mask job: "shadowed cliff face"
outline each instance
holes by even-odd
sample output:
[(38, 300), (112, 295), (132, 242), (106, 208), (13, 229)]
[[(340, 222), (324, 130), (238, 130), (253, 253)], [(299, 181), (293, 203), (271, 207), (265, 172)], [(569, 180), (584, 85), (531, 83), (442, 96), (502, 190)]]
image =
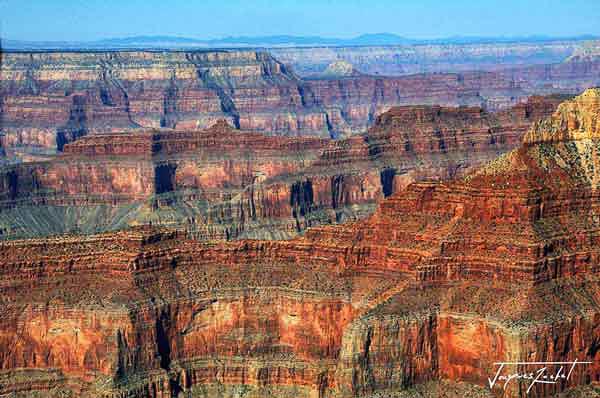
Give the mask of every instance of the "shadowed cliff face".
[(313, 190), (312, 183), (309, 179), (305, 181), (300, 181), (295, 183), (291, 185), (290, 200), (290, 204), (293, 209), (293, 214), (296, 218), (298, 215), (303, 216), (309, 213), (314, 203), (313, 196)]
[(77, 139), (87, 134), (87, 119), (85, 106), (86, 104), (86, 98), (83, 96), (73, 96), (72, 98), (73, 102), (69, 114), (69, 119), (65, 125), (57, 128), (56, 137), (56, 149), (59, 151), (63, 151), (64, 145)]
[(250, 51), (166, 52), (123, 51), (119, 52), (69, 52), (3, 53), (0, 89), (2, 96), (2, 115), (3, 147), (9, 151), (10, 159), (28, 160), (32, 156), (46, 156), (54, 151), (61, 151), (65, 144), (83, 135), (101, 132), (132, 131), (140, 127), (190, 129), (204, 128), (223, 118), (236, 128), (276, 135), (314, 135), (322, 137), (336, 137), (365, 132), (379, 114), (396, 105), (426, 104), (479, 106), (492, 110), (507, 107), (532, 94), (560, 92), (575, 93), (598, 83), (598, 60), (576, 58), (561, 64), (537, 65), (493, 72), (474, 72), (414, 75), (399, 77), (380, 77), (364, 75), (353, 75), (340, 78), (301, 80), (284, 65), (267, 53)]
[(175, 180), (177, 165), (171, 164), (163, 164), (155, 166), (154, 175), (155, 194), (159, 195), (164, 193), (173, 192), (175, 185)]
[(380, 116), (367, 134), (335, 141), (314, 138), (270, 137), (261, 134), (239, 132), (223, 121), (205, 130), (139, 130), (134, 133), (91, 134), (65, 145), (63, 155), (50, 161), (28, 163), (5, 168), (0, 174), (0, 223), (4, 238), (38, 236), (75, 231), (90, 233), (149, 223), (177, 227), (200, 239), (232, 239), (244, 237), (268, 238), (291, 237), (314, 225), (344, 222), (366, 217), (373, 211), (377, 200), (390, 195), (416, 180), (453, 178), (514, 147), (530, 124), (553, 111), (562, 97), (534, 97), (506, 111), (490, 113), (478, 108), (450, 108), (435, 106), (397, 107)]
[[(81, 396), (146, 397), (235, 395), (291, 397), (349, 397), (404, 396), (414, 387), (430, 396), (441, 393), (451, 396), (553, 397), (562, 392), (580, 398), (594, 396), (593, 383), (600, 379), (600, 310), (597, 185), (597, 122), (600, 117), (600, 90), (591, 90), (560, 105), (550, 118), (533, 126), (521, 146), (454, 182), (418, 182), (382, 201), (374, 215), (363, 221), (310, 229), (300, 238), (284, 241), (199, 242), (187, 239), (178, 232), (147, 227), (101, 235), (4, 242), (0, 243), (0, 310), (0, 346), (1, 392), (64, 391)], [(584, 361), (562, 383), (534, 385), (528, 394), (528, 379), (488, 386), (500, 362), (561, 362)], [(314, 182), (302, 181), (291, 190), (295, 207), (312, 206), (317, 195)], [(505, 371), (536, 372), (535, 364)], [(394, 113), (399, 125), (406, 117), (405, 109)], [(431, 113), (416, 113), (430, 119)]]
[(384, 197), (388, 197), (392, 194), (394, 189), (393, 184), (394, 178), (397, 170), (390, 168), (387, 169), (383, 170), (380, 173), (381, 184)]

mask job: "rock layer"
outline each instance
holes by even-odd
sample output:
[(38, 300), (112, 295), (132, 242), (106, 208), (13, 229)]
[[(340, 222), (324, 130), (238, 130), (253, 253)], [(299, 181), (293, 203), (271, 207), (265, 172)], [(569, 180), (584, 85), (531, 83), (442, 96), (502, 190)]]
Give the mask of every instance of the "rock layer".
[(579, 41), (553, 41), (545, 43), (523, 42), (466, 44), (440, 44), (388, 46), (320, 47), (288, 48), (274, 48), (270, 50), (281, 61), (292, 66), (302, 76), (320, 75), (331, 63), (341, 61), (351, 63), (361, 72), (366, 74), (397, 75), (438, 72), (459, 72), (477, 70), (495, 70), (526, 65), (559, 63), (568, 57), (585, 52), (592, 45)]
[[(0, 283), (3, 318), (0, 328), (0, 364), (3, 393), (42, 391), (50, 387), (81, 396), (133, 397), (206, 396), (222, 394), (274, 395), (280, 397), (370, 397), (395, 394), (424, 382), (436, 392), (435, 380), (444, 379), (467, 384), (458, 391), (507, 397), (551, 397), (565, 390), (571, 396), (590, 397), (588, 384), (600, 381), (599, 353), (600, 308), (597, 199), (598, 140), (595, 136), (596, 121), (600, 115), (600, 90), (591, 90), (559, 106), (550, 119), (535, 124), (522, 145), (456, 182), (416, 183), (382, 201), (376, 213), (366, 221), (309, 229), (303, 237), (287, 241), (200, 242), (185, 239), (180, 233), (148, 227), (88, 237), (77, 236), (1, 243)], [(489, 387), (488, 379), (496, 373), (496, 362), (576, 361), (592, 362), (576, 367), (566, 380), (550, 384), (535, 384), (529, 393), (527, 379)], [(299, 212), (306, 205), (305, 186), (299, 186), (294, 196)], [(506, 371), (535, 372), (537, 368), (524, 365)]]
[(0, 173), (0, 220), (4, 237), (26, 237), (77, 231), (89, 233), (148, 223), (165, 224), (185, 230), (194, 237), (204, 239), (251, 237), (272, 238), (293, 236), (312, 225), (341, 222), (365, 217), (372, 212), (376, 201), (395, 192), (414, 181), (426, 178), (443, 179), (456, 177), (514, 147), (531, 123), (551, 113), (562, 97), (534, 97), (506, 111), (491, 114), (480, 108), (451, 108), (435, 106), (399, 107), (381, 115), (366, 135), (334, 141), (315, 138), (269, 137), (261, 134), (236, 131), (223, 120), (206, 130), (141, 129), (133, 132), (90, 134), (64, 145), (64, 154), (49, 161), (27, 163), (4, 168)]
[(508, 107), (535, 93), (545, 94), (557, 92), (576, 93), (599, 82), (599, 61), (577, 58), (561, 64), (537, 65), (493, 72), (436, 73), (394, 77), (355, 75), (338, 78), (302, 80), (268, 53), (251, 51), (118, 51), (109, 52), (3, 52), (0, 82), (2, 143), (11, 160), (28, 160), (32, 157), (47, 157), (78, 137), (92, 133), (164, 127), (183, 129), (204, 128), (225, 117), (236, 128), (278, 135), (315, 135), (323, 137), (336, 137), (365, 131), (379, 114), (396, 105), (428, 104), (480, 106), (490, 110)]

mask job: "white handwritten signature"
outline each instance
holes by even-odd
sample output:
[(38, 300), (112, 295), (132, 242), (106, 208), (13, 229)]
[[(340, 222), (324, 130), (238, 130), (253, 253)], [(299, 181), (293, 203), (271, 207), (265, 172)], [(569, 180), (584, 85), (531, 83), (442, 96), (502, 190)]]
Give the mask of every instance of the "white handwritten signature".
[[(577, 359), (571, 362), (498, 362), (493, 364), (498, 367), (496, 374), (493, 379), (488, 378), (489, 388), (493, 388), (496, 383), (504, 382), (503, 389), (506, 390), (507, 385), (512, 381), (526, 380), (530, 381), (527, 391), (528, 394), (535, 384), (555, 384), (562, 380), (569, 380), (576, 366), (579, 365), (591, 364), (593, 362), (580, 362)], [(501, 373), (505, 367), (511, 365), (534, 365), (542, 367), (533, 372), (520, 372), (504, 375)], [(548, 367), (558, 367), (557, 372), (549, 373)], [(568, 372), (565, 371), (565, 366), (568, 370)]]

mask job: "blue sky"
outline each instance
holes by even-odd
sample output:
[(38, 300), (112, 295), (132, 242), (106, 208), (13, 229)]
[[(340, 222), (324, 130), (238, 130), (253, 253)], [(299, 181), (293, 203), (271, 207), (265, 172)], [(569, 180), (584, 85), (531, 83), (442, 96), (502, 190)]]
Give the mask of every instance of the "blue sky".
[(0, 0), (0, 33), (4, 38), (27, 40), (89, 40), (140, 35), (172, 35), (208, 39), (229, 36), (257, 36), (287, 34), (346, 38), (366, 33), (388, 32), (411, 38), (434, 38), (454, 36), (524, 36), (533, 35), (566, 36), (589, 34), (600, 35), (600, 0), (399, 0), (206, 0), (200, 1), (182, 0)]

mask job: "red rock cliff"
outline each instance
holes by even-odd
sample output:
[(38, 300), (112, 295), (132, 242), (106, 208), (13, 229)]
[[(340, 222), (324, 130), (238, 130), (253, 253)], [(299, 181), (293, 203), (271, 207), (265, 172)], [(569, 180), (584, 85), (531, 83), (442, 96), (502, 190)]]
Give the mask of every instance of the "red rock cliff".
[[(285, 397), (347, 397), (395, 394), (424, 382), (430, 388), (438, 378), (460, 383), (461, 397), (485, 392), (499, 362), (587, 361), (560, 383), (534, 385), (530, 394), (527, 379), (493, 387), (490, 394), (507, 397), (551, 397), (565, 390), (572, 396), (590, 396), (582, 386), (599, 380), (599, 308), (596, 199), (595, 122), (600, 114), (600, 90), (591, 90), (561, 105), (549, 120), (534, 125), (522, 146), (453, 183), (416, 183), (386, 199), (367, 221), (310, 229), (302, 238), (286, 241), (250, 241), (204, 243), (187, 240), (177, 233), (147, 228), (93, 236), (6, 242), (0, 244), (0, 285), (4, 318), (0, 324), (0, 366), (3, 375), (2, 392), (69, 391), (82, 396), (164, 397), (180, 393), (199, 394), (234, 393), (241, 388), (252, 394)], [(558, 140), (546, 129), (557, 127)], [(537, 371), (524, 365), (518, 371)]]
[[(90, 134), (64, 146), (64, 155), (50, 161), (11, 166), (2, 171), (0, 195), (5, 210), (0, 217), (5, 236), (31, 236), (72, 231), (95, 232), (148, 222), (177, 226), (200, 238), (273, 237), (292, 236), (313, 225), (363, 218), (372, 212), (376, 201), (397, 191), (413, 181), (425, 178), (453, 178), (515, 146), (517, 140), (532, 122), (551, 112), (562, 97), (537, 97), (506, 111), (492, 114), (479, 108), (455, 108), (420, 106), (395, 108), (379, 117), (374, 127), (365, 135), (337, 141), (297, 137), (270, 137), (258, 133), (240, 132), (222, 121), (204, 130), (140, 129), (135, 132)], [(37, 203), (36, 211), (24, 213), (24, 208)]]
[(225, 118), (234, 126), (241, 129), (279, 135), (316, 135), (325, 137), (364, 132), (379, 114), (396, 105), (427, 104), (481, 106), (491, 110), (509, 106), (530, 95), (557, 92), (576, 93), (598, 82), (598, 61), (576, 59), (560, 64), (530, 66), (495, 72), (467, 72), (459, 74), (423, 74), (400, 77), (353, 76), (336, 79), (301, 80), (268, 53), (249, 51), (120, 51), (116, 52), (3, 52), (0, 86), (2, 101), (2, 119), (3, 145), (12, 157), (24, 159), (54, 151), (61, 151), (64, 145), (83, 135), (97, 132), (133, 130), (140, 128), (174, 127), (180, 129), (199, 129), (210, 126), (218, 119)]

